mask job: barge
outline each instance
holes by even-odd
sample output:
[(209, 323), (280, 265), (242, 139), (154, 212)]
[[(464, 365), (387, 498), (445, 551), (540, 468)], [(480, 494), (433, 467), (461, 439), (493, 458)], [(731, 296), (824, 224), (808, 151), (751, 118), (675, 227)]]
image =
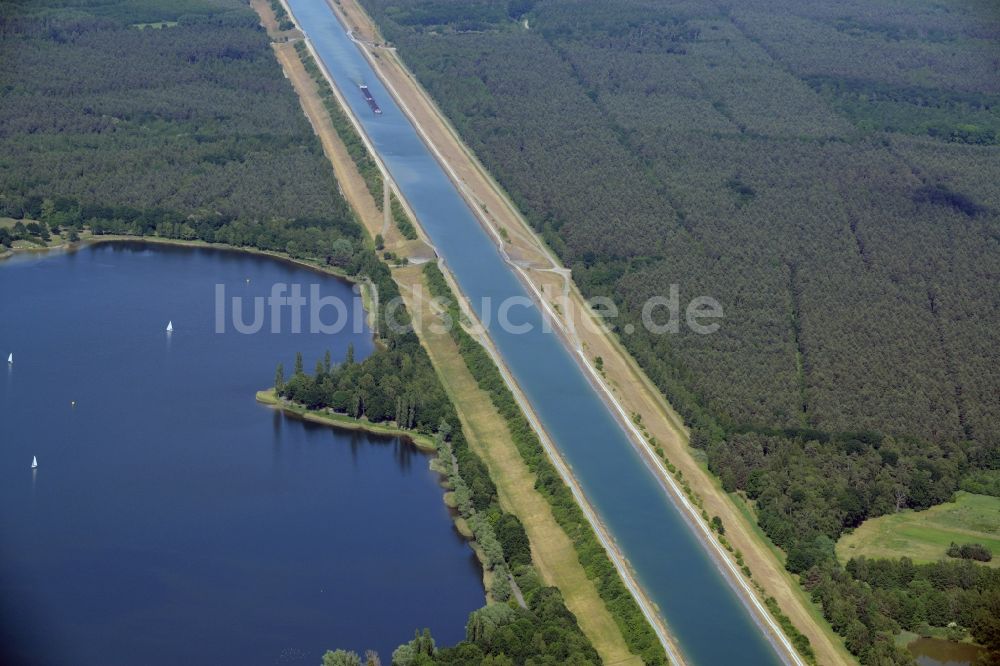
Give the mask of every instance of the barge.
[(373, 97), (367, 85), (359, 85), (361, 91), (372, 110), (376, 114), (381, 114), (382, 111), (375, 99)]

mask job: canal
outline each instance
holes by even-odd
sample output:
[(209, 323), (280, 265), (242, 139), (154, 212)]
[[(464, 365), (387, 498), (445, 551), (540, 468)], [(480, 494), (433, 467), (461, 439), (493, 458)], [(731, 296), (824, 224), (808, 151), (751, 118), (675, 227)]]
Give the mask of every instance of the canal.
[[(686, 658), (692, 663), (761, 665), (781, 663), (777, 653), (685, 519), (567, 349), (556, 335), (544, 332), (538, 306), (521, 306), (510, 309), (511, 324), (528, 324), (532, 331), (520, 333), (494, 325), (489, 327), (490, 337), (604, 524), (627, 559), (648, 597), (657, 605)], [(324, 0), (288, 0), (288, 5), (419, 220), (481, 319), (496, 320), (495, 306), (511, 298), (527, 300), (528, 292), (504, 261), (494, 243), (328, 6)], [(375, 115), (359, 89), (366, 84), (383, 112)]]

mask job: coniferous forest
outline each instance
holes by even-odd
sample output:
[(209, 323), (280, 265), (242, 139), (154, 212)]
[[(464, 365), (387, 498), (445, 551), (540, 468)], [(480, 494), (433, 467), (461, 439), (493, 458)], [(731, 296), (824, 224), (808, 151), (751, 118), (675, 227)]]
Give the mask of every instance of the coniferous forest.
[[(587, 296), (610, 295), (623, 309), (617, 325), (622, 341), (685, 419), (723, 488), (752, 500), (758, 522), (851, 651), (867, 664), (907, 663), (891, 640), (900, 630), (954, 624), (1000, 659), (1000, 578), (973, 556), (936, 563), (836, 559), (833, 542), (869, 517), (944, 503), (959, 489), (1000, 495), (1000, 16), (990, 1), (841, 2), (750, 0), (738, 4), (651, 0), (363, 0), (383, 30), (478, 155), (569, 268)], [(206, 240), (287, 253), (369, 279), (390, 294), (395, 286), (355, 222), (255, 16), (240, 0), (17, 0), (0, 3), (0, 214), (23, 222), (14, 234), (44, 239), (49, 233), (90, 231)], [(515, 519), (501, 511), (485, 467), (467, 447), (429, 362), (414, 337), (381, 334), (386, 347), (358, 364), (292, 375), (287, 393), (305, 402), (432, 432), (457, 456), (453, 483), (468, 486), (467, 508), (494, 547), (492, 562), (524, 591), (527, 607), (489, 606), (471, 619), (466, 643), (441, 653), (424, 635), (402, 648), (400, 659), (461, 663), (491, 657), (553, 663), (596, 660), (556, 591), (541, 584)], [(707, 294), (721, 301), (727, 316), (718, 334), (649, 335), (639, 322), (642, 303), (678, 283), (684, 298)], [(0, 246), (11, 244), (12, 234), (0, 226)]]
[[(990, 3), (799, 2), (759, 0), (734, 4), (641, 0), (529, 0), (501, 3), (428, 0), (362, 0), (384, 34), (533, 225), (565, 261), (586, 296), (611, 296), (623, 310), (615, 328), (624, 344), (681, 414), (726, 490), (751, 499), (759, 523), (853, 651), (867, 664), (909, 660), (892, 646), (891, 635), (920, 623), (957, 622), (1000, 655), (997, 620), (971, 621), (970, 604), (997, 618), (996, 580), (967, 595), (935, 587), (950, 599), (950, 612), (932, 614), (912, 577), (891, 591), (923, 609), (908, 619), (884, 604), (855, 603), (874, 589), (857, 564), (836, 563), (833, 542), (869, 517), (946, 502), (959, 487), (995, 489), (1000, 467), (1000, 110), (1000, 16)], [(642, 303), (676, 283), (683, 298), (711, 295), (726, 309), (722, 329), (714, 335), (646, 333), (640, 321)]]
[(205, 240), (286, 252), (297, 257), (330, 257), (330, 263), (346, 269), (360, 249), (361, 234), (337, 188), (321, 149), (273, 55), (256, 15), (239, 0), (140, 3), (109, 0), (95, 3), (11, 2), (0, 5), (0, 200), (0, 217), (35, 219), (53, 229), (90, 228), (96, 233), (122, 233)]

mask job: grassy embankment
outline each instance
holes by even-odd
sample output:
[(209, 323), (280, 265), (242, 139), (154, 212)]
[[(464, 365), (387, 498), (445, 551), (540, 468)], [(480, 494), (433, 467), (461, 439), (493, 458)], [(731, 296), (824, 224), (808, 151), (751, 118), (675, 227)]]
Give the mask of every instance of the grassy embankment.
[[(555, 584), (564, 595), (587, 636), (606, 663), (636, 663), (640, 659), (629, 652), (615, 622), (584, 572), (568, 537), (559, 529), (544, 500), (533, 490), (534, 477), (523, 474), (519, 477), (508, 474), (499, 482), (503, 510), (515, 509), (519, 517), (526, 520), (532, 546), (532, 560), (537, 564), (546, 584)], [(372, 160), (349, 120), (339, 108), (332, 91), (302, 47), (296, 49), (290, 44), (275, 44), (275, 51), (299, 95), (303, 108), (321, 139), (346, 197), (371, 238), (384, 230), (375, 197), (379, 191), (370, 169)], [(422, 340), (431, 355), (435, 367), (458, 411), (474, 452), (482, 454), (487, 437), (491, 445), (496, 443), (497, 428), (504, 429), (503, 421), (470, 376), (449, 336), (439, 336), (431, 346)], [(396, 225), (385, 234), (386, 249), (405, 257), (411, 251), (427, 251), (420, 240), (413, 240), (419, 230), (409, 228), (403, 220), (403, 204), (393, 196), (391, 200)], [(420, 282), (420, 271), (414, 267), (395, 270), (393, 277), (400, 286), (407, 285), (406, 274)], [(503, 440), (506, 462), (524, 466), (509, 437)], [(490, 470), (496, 477), (496, 449), (491, 449)], [(259, 1), (254, 5), (266, 15), (266, 5)], [(449, 350), (450, 354), (442, 365), (442, 349)], [(454, 493), (447, 493), (444, 500), (454, 502)], [(462, 530), (462, 519), (457, 519), (458, 528)], [(417, 306), (408, 302), (406, 306), (412, 310)], [(532, 508), (524, 511), (525, 501)]]
[[(496, 410), (502, 415), (521, 458), (536, 479), (535, 488), (546, 499), (559, 526), (570, 536), (579, 561), (617, 623), (631, 652), (642, 655), (647, 662), (651, 659), (663, 659), (663, 649), (651, 626), (645, 619), (638, 604), (626, 588), (582, 511), (546, 454), (540, 441), (487, 351), (461, 326), (450, 326), (450, 332), (468, 369), (481, 389), (488, 394)], [(449, 315), (454, 322), (463, 320), (457, 301), (437, 264), (428, 264), (424, 271), (430, 293), (450, 304)]]
[(1000, 567), (1000, 498), (963, 492), (958, 492), (954, 502), (945, 503), (923, 511), (908, 510), (868, 520), (852, 532), (843, 536), (836, 544), (837, 558), (843, 563), (853, 557), (864, 556), (870, 558), (892, 558), (909, 557), (916, 563), (934, 562), (947, 558), (946, 552), (950, 544), (980, 543), (990, 549), (995, 558), (987, 566)]
[[(519, 453), (506, 421), (470, 372), (453, 338), (445, 329), (429, 326), (438, 316), (432, 309), (430, 299), (410, 299), (406, 306), (420, 315), (418, 333), (448, 393), (456, 407), (470, 445), (486, 462), (497, 485), (503, 507), (521, 518), (532, 545), (532, 556), (546, 583), (558, 587), (563, 594), (567, 606), (576, 616), (583, 630), (606, 663), (621, 664), (643, 663), (638, 656), (630, 652), (620, 630), (577, 556), (573, 543), (556, 519), (551, 506), (536, 488), (536, 477)], [(413, 289), (427, 290), (418, 266), (395, 271), (396, 280), (404, 287), (402, 294), (411, 294)]]

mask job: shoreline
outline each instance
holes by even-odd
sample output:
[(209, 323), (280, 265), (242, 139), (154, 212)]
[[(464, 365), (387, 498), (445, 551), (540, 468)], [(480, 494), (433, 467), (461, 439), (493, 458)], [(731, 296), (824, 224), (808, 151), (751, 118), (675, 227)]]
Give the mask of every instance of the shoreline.
[(255, 398), (257, 402), (290, 416), (342, 430), (359, 431), (375, 435), (397, 437), (404, 440), (415, 448), (426, 453), (437, 453), (437, 448), (432, 439), (426, 435), (388, 425), (360, 420), (340, 413), (311, 410), (277, 397), (273, 388), (256, 391)]
[(363, 284), (340, 270), (311, 263), (307, 260), (297, 259), (280, 252), (255, 248), (247, 246), (236, 246), (225, 243), (217, 243), (196, 239), (190, 240), (169, 238), (158, 236), (136, 236), (117, 234), (108, 234), (89, 237), (80, 241), (74, 246), (67, 247), (65, 251), (74, 251), (89, 245), (113, 242), (128, 244), (152, 244), (181, 247), (208, 249), (226, 252), (240, 253), (268, 257), (303, 268), (322, 275), (335, 277), (352, 284)]
[(277, 260), (287, 262), (323, 275), (336, 277), (356, 285), (362, 282), (337, 269), (294, 258), (282, 253), (245, 246), (238, 246), (195, 239), (191, 240), (170, 238), (159, 236), (137, 236), (122, 234), (90, 235), (74, 242), (68, 242), (46, 247), (20, 248), (11, 248), (0, 254), (0, 260), (26, 254), (61, 253), (59, 252), (71, 253), (81, 250), (88, 246), (104, 243), (149, 244), (208, 249), (271, 257)]
[(57, 253), (74, 253), (89, 246), (107, 243), (158, 245), (237, 253), (268, 258), (308, 270), (324, 277), (338, 279), (357, 288), (366, 314), (367, 323), (376, 343), (380, 344), (376, 332), (377, 313), (371, 304), (378, 303), (378, 298), (374, 291), (374, 286), (369, 280), (352, 276), (339, 269), (318, 264), (302, 259), (297, 259), (283, 253), (246, 246), (236, 246), (225, 243), (216, 243), (198, 239), (190, 240), (169, 238), (158, 236), (135, 236), (119, 234), (108, 234), (86, 237), (74, 242), (68, 242), (44, 248), (11, 248), (0, 254), (0, 262), (21, 255)]

